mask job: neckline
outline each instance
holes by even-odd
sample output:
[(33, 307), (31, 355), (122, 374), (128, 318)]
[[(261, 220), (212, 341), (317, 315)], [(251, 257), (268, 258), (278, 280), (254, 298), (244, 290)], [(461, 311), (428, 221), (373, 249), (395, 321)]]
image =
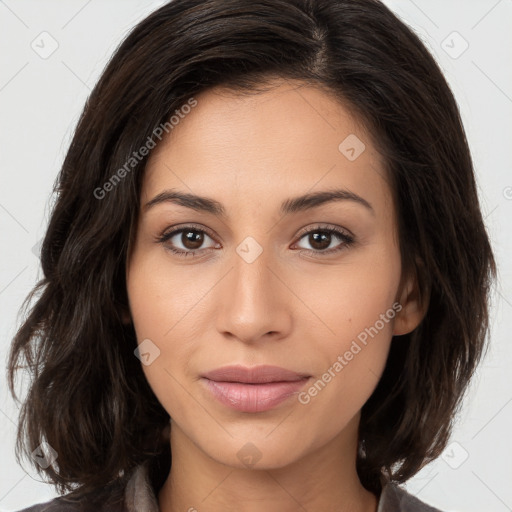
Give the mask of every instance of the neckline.
[[(157, 497), (159, 490), (154, 488), (149, 477), (149, 461), (146, 461), (135, 468), (126, 486), (125, 493), (125, 502), (127, 512), (160, 512)], [(382, 490), (378, 499), (377, 512), (387, 512), (384, 508), (388, 502), (388, 497), (392, 491), (396, 491), (398, 487), (383, 478), (382, 481)]]

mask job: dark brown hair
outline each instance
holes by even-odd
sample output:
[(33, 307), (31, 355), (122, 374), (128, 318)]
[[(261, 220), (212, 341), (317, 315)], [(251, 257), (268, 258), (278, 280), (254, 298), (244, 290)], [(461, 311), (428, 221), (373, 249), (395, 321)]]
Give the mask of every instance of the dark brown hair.
[(15, 370), (27, 367), (33, 380), (20, 412), (16, 455), (29, 454), (44, 440), (59, 454), (54, 466), (42, 470), (60, 492), (74, 490), (76, 495), (103, 488), (106, 482), (122, 482), (138, 463), (153, 461), (164, 479), (171, 463), (168, 439), (162, 434), (170, 418), (150, 389), (134, 351), (137, 345), (133, 325), (123, 323), (123, 312), (128, 310), (124, 266), (138, 213), (145, 158), (141, 159), (103, 199), (93, 193), (104, 185), (169, 117), (193, 96), (219, 84), (241, 93), (254, 93), (271, 78), (295, 80), (323, 88), (352, 109), (371, 134), (385, 161), (395, 198), (403, 268), (416, 274), (427, 310), (421, 325), (410, 334), (394, 338), (383, 377), (362, 411), (357, 469), (362, 482), (369, 490), (380, 492), (379, 476), (384, 472), (398, 483), (408, 479), (443, 450), (468, 383), (483, 352), (488, 328), (488, 296), (495, 273), (495, 264), (479, 206), (471, 158), (456, 102), (437, 64), (416, 35), (378, 0), (173, 0), (140, 22), (117, 49), (87, 101), (55, 187), (56, 199), (40, 254), (44, 276), (24, 302), (24, 309), (38, 295), (14, 339), (9, 359), (9, 386), (14, 397)]

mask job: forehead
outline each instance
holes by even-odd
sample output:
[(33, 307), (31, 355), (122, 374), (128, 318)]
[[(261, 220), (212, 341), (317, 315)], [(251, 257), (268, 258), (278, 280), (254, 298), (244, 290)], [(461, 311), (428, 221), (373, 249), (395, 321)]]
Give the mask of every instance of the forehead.
[(142, 195), (145, 202), (165, 188), (178, 188), (200, 195), (213, 196), (223, 203), (247, 201), (251, 198), (262, 205), (268, 200), (304, 194), (308, 192), (342, 187), (352, 192), (389, 206), (391, 195), (385, 175), (383, 162), (373, 145), (369, 134), (356, 116), (332, 95), (317, 87), (298, 82), (285, 81), (257, 94), (241, 94), (219, 87), (207, 90), (196, 96), (196, 106), (180, 116), (179, 121), (151, 153), (145, 172)]

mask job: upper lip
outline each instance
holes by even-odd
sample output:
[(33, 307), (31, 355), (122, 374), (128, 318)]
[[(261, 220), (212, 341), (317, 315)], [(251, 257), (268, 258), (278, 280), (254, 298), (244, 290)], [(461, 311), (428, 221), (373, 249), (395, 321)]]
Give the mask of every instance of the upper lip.
[(245, 367), (238, 364), (233, 366), (225, 366), (205, 373), (201, 376), (213, 381), (224, 382), (255, 383), (253, 384), (262, 383), (290, 381), (297, 381), (309, 377), (309, 375), (292, 371), (276, 366), (265, 365), (252, 367)]

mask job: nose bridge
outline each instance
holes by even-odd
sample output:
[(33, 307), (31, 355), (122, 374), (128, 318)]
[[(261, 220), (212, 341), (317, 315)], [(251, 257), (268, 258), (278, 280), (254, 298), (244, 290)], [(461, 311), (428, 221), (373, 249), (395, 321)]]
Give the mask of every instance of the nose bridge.
[(254, 308), (261, 307), (265, 304), (269, 305), (270, 295), (270, 288), (274, 288), (271, 277), (272, 273), (269, 268), (274, 258), (269, 243), (265, 247), (259, 242), (253, 236), (247, 236), (235, 249), (236, 254), (233, 259), (234, 269), (233, 284), (232, 282), (233, 292), (241, 305), (248, 301)]
[(280, 332), (287, 329), (290, 317), (285, 298), (282, 294), (286, 292), (274, 274), (276, 266), (275, 262), (276, 258), (270, 246), (265, 247), (252, 236), (248, 236), (235, 247), (232, 260), (232, 270), (229, 277), (225, 281), (221, 292), (223, 296), (218, 328), (221, 332), (228, 332), (244, 341), (255, 340), (269, 332)]

